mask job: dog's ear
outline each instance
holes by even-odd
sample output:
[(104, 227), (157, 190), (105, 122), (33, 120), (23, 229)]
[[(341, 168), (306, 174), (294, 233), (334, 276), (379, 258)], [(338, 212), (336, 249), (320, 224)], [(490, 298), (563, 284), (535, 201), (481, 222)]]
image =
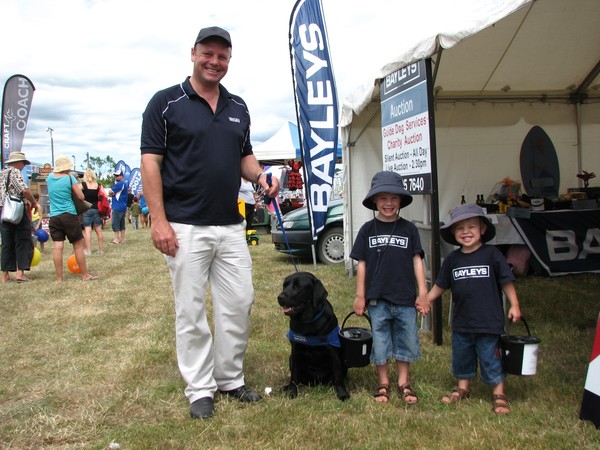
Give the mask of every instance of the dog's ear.
[(316, 310), (320, 306), (323, 300), (327, 298), (328, 294), (327, 290), (322, 283), (318, 278), (314, 277), (313, 284), (313, 303)]

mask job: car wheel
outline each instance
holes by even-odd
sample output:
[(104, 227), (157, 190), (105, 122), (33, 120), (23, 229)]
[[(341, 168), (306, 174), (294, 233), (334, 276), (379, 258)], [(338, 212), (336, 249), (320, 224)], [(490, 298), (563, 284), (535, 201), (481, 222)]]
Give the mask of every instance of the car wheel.
[(324, 264), (338, 264), (344, 262), (344, 243), (343, 228), (339, 227), (335, 227), (324, 231), (320, 237), (317, 246), (317, 254), (320, 261)]

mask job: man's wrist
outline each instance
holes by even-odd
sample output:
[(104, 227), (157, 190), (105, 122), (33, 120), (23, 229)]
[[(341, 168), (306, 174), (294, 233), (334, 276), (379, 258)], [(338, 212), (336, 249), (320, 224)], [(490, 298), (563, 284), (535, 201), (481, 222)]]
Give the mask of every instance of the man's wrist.
[(260, 179), (261, 176), (265, 174), (265, 172), (263, 171), (261, 172), (257, 175), (257, 176), (255, 180), (255, 183), (258, 183)]

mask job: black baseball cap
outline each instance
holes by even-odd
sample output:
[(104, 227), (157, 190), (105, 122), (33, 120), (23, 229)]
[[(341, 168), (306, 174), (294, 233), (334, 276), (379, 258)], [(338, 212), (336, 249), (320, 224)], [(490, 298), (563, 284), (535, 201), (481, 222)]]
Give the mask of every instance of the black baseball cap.
[(210, 37), (217, 37), (223, 39), (227, 43), (229, 47), (232, 47), (231, 38), (229, 32), (220, 27), (212, 26), (214, 27), (209, 27), (201, 29), (196, 39), (195, 44), (199, 43)]

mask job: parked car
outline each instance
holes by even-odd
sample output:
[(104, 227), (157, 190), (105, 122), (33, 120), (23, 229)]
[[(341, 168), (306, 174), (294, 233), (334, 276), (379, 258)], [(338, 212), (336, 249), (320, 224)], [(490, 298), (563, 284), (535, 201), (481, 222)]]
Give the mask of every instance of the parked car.
[[(312, 237), (309, 224), (308, 211), (307, 207), (303, 207), (285, 214), (282, 218), (287, 244), (286, 244), (280, 223), (271, 232), (276, 251), (302, 257), (312, 257)], [(336, 264), (344, 262), (343, 208), (343, 201), (340, 199), (329, 202), (325, 226), (319, 234), (316, 244), (316, 254), (320, 262), (324, 264)]]

